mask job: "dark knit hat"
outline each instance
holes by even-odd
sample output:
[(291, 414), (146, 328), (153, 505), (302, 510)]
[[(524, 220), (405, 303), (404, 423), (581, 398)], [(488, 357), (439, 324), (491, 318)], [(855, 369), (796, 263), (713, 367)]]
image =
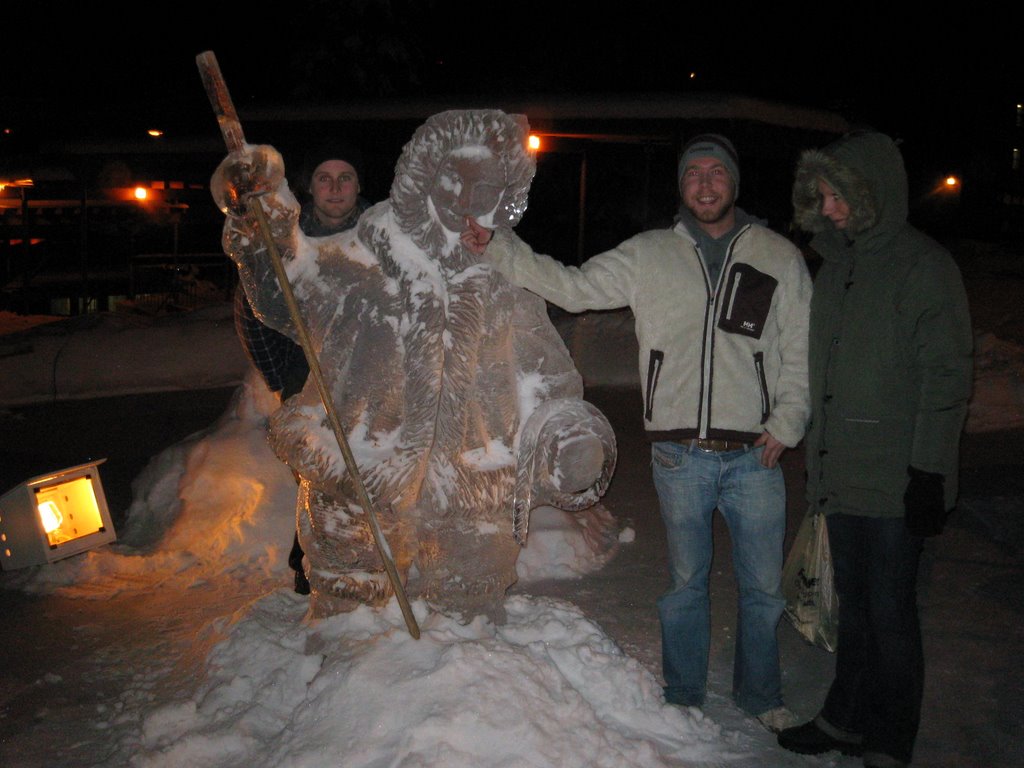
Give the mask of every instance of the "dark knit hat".
[(304, 153), (301, 175), (299, 181), (303, 190), (309, 189), (313, 173), (318, 166), (328, 160), (342, 160), (352, 165), (356, 172), (361, 184), (363, 180), (363, 156), (358, 148), (342, 138), (324, 140), (315, 144)]
[(681, 183), (684, 171), (687, 166), (693, 159), (703, 157), (712, 157), (720, 161), (725, 167), (734, 181), (735, 194), (738, 198), (740, 177), (738, 153), (732, 143), (722, 135), (709, 133), (699, 135), (689, 140), (682, 150), (678, 167), (677, 181)]

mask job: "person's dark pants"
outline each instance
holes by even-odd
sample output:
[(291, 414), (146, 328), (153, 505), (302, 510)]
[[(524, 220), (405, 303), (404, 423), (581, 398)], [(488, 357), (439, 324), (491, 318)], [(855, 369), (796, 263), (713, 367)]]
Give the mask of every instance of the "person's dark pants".
[(845, 730), (863, 734), (863, 751), (882, 753), (909, 763), (919, 726), (923, 684), (923, 653), (916, 597), (916, 582), (923, 539), (907, 533), (903, 518), (874, 518), (835, 513), (826, 517), (839, 605), (839, 619), (835, 676), (821, 713), (829, 723)]
[[(305, 573), (303, 565), (304, 552), (299, 541), (297, 526), (296, 531), (294, 535), (293, 542), (288, 558), (288, 563), (295, 574), (295, 591), (300, 594), (310, 594), (310, 585)], [(298, 473), (293, 469), (293, 475), (298, 485), (300, 479)]]
[(303, 562), (304, 552), (300, 545), (297, 533), (296, 532), (288, 559), (288, 563), (291, 569), (297, 572), (303, 572)]
[[(257, 318), (241, 285), (236, 288), (234, 303), (234, 320), (236, 331), (250, 360), (260, 373), (268, 388), (277, 394), (282, 403), (303, 390), (310, 372), (309, 364), (302, 346), (286, 336), (265, 325)], [(296, 532), (288, 559), (289, 566), (295, 573), (295, 591), (301, 594), (309, 594), (309, 584), (304, 572), (302, 562), (304, 555)], [(296, 483), (300, 482), (298, 474), (293, 471)]]

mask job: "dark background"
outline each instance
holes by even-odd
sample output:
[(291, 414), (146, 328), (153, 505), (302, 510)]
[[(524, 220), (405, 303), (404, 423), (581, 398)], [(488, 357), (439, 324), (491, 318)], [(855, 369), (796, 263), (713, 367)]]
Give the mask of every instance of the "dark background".
[(1021, 98), (1020, 12), (989, 9), (989, 4), (897, 15), (894, 4), (874, 5), (734, 4), (632, 3), (609, 11), (553, 2), (476, 3), (429, 0), (300, 0), (256, 9), (254, 5), (183, 2), (162, 5), (110, 2), (75, 9), (53, 2), (6, 4), (4, 18), (3, 122), (18, 129), (53, 135), (104, 135), (163, 125), (168, 129), (202, 127), (207, 116), (204, 95), (196, 86), (194, 55), (213, 49), (228, 72), (235, 104), (345, 100), (354, 96), (497, 95), (527, 92), (556, 93), (718, 90), (744, 93), (829, 108), (909, 140), (923, 141), (950, 164), (997, 118), (1001, 103)]
[[(306, 110), (326, 105), (428, 103), (434, 111), (466, 105), (505, 108), (507, 103), (551, 103), (560, 98), (750, 97), (834, 112), (852, 125), (871, 125), (900, 140), (911, 182), (912, 221), (942, 239), (972, 238), (1020, 243), (1023, 207), (1005, 207), (1006, 192), (1021, 194), (1021, 173), (1009, 177), (1009, 150), (1021, 136), (1014, 106), (1024, 99), (1024, 65), (1017, 40), (1022, 14), (992, 9), (898, 11), (896, 4), (698, 4), (633, 2), (605, 10), (557, 2), (475, 3), (434, 0), (302, 0), (268, 5), (180, 2), (172, 4), (100, 3), (69, 10), (64, 3), (39, 2), (3, 8), (5, 69), (0, 84), (0, 167), (23, 168), (37, 179), (32, 197), (83, 196), (148, 179), (178, 179), (185, 188), (166, 197), (188, 210), (91, 211), (86, 247), (81, 220), (66, 214), (29, 259), (9, 245), (3, 256), (12, 274), (45, 262), (123, 263), (137, 254), (157, 252), (217, 253), (221, 219), (205, 186), (224, 148), (194, 61), (200, 51), (216, 53), (250, 143), (274, 143), (294, 169), (312, 135), (343, 130), (364, 146), (368, 158), (364, 190), (373, 201), (386, 198), (397, 154), (425, 115), (385, 121), (320, 124), (300, 119)], [(731, 121), (709, 121), (663, 126), (640, 120), (614, 130), (660, 134), (658, 142), (563, 144), (542, 154), (521, 233), (538, 249), (574, 263), (644, 228), (668, 222), (677, 205), (674, 158), (686, 136), (708, 128), (729, 133), (743, 156), (740, 205), (787, 231), (793, 164), (801, 148), (826, 143), (833, 135)], [(939, 180), (952, 172), (964, 180), (956, 198), (933, 195)], [(587, 220), (579, 217), (580, 169), (587, 153)], [(545, 125), (539, 109), (528, 115), (533, 126)], [(166, 132), (157, 141), (144, 135), (154, 126)], [(599, 132), (607, 127), (592, 120), (582, 128)]]

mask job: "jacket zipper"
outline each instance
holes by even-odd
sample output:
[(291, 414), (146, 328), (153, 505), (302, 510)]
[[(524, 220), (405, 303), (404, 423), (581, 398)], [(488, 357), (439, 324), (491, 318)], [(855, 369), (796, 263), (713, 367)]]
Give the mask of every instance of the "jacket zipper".
[(698, 434), (701, 439), (707, 439), (712, 416), (711, 411), (711, 397), (713, 385), (714, 327), (717, 314), (717, 299), (724, 277), (727, 273), (734, 253), (736, 243), (749, 228), (746, 224), (730, 242), (713, 292), (710, 283), (710, 277), (703, 257), (698, 246), (694, 245), (704, 274), (708, 297), (704, 321), (704, 342), (702, 346), (702, 373), (700, 399), (700, 405), (698, 413)]
[(762, 406), (761, 424), (765, 423), (770, 415), (770, 405), (767, 384), (764, 367), (764, 354), (761, 350), (754, 353), (754, 364)]

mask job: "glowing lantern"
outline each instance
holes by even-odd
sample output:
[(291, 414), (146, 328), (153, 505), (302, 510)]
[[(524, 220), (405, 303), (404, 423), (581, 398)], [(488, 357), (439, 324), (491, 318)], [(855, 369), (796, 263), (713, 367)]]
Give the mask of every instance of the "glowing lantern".
[(0, 568), (7, 570), (57, 561), (116, 540), (116, 536), (99, 476), (98, 465), (107, 459), (102, 459), (29, 479), (0, 497)]

